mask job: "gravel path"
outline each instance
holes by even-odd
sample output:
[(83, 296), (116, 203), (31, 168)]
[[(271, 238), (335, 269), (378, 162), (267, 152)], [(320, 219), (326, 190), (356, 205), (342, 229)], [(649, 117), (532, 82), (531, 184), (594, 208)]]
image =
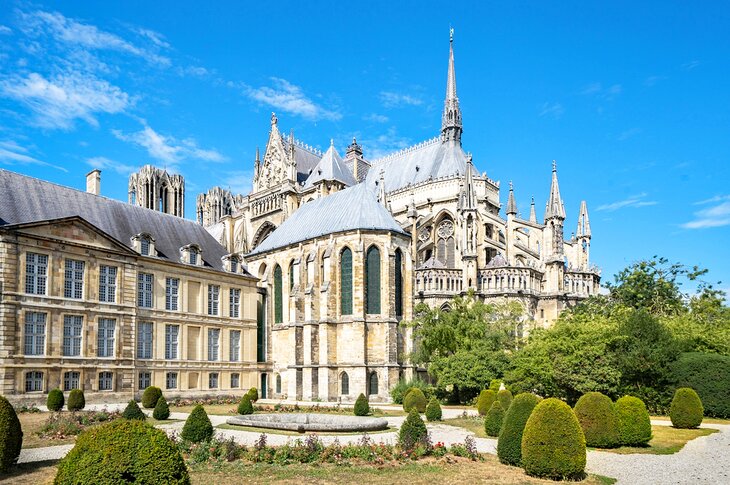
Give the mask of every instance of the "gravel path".
[(48, 447), (22, 449), (17, 463), (23, 463), (38, 462), (54, 460), (59, 460), (65, 456), (74, 446), (73, 444), (69, 444), (65, 445), (61, 445)]

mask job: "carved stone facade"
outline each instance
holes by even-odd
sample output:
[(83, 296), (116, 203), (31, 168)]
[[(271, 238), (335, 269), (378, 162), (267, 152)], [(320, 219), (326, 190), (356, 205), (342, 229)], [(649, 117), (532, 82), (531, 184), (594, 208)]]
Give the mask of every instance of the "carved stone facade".
[(184, 205), (185, 187), (184, 178), (180, 175), (169, 174), (166, 170), (160, 169), (150, 165), (145, 165), (139, 172), (129, 175), (128, 200), (130, 204), (135, 205), (180, 217), (184, 217)]

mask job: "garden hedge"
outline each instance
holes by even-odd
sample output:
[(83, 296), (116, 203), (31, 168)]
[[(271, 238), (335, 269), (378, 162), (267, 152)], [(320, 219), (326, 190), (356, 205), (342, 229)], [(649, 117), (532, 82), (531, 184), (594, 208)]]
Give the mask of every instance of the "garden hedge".
[(497, 392), (497, 399), (501, 404), (505, 412), (507, 411), (512, 401), (513, 397), (512, 392), (507, 389), (503, 389)]
[(536, 405), (540, 402), (540, 398), (531, 393), (522, 393), (515, 396), (509, 408), (505, 413), (501, 430), (498, 437), (497, 452), (500, 462), (514, 466), (521, 466), (521, 449), (523, 432), (527, 421)]
[(170, 417), (170, 412), (168, 404), (164, 396), (160, 396), (156, 405), (153, 411), (153, 418), (157, 420), (166, 420)]
[(159, 387), (153, 386), (148, 386), (144, 391), (142, 397), (142, 406), (147, 409), (151, 409), (154, 408), (162, 395), (162, 391)]
[(414, 408), (420, 413), (426, 412), (425, 411), (427, 403), (426, 398), (423, 392), (419, 389), (414, 387), (406, 393), (403, 402), (403, 409), (407, 412)]
[(405, 450), (409, 451), (411, 450), (420, 444), (425, 444), (428, 434), (426, 426), (416, 408), (412, 408), (409, 413), (406, 419), (399, 430), (399, 445)]
[(683, 354), (670, 366), (670, 373), (674, 388), (689, 387), (695, 390), (701, 399), (705, 416), (720, 418), (730, 418), (730, 371), (730, 356), (711, 353), (692, 352)]
[(692, 388), (681, 388), (676, 390), (670, 406), (670, 416), (672, 424), (675, 428), (697, 428), (701, 423), (703, 419), (703, 405), (697, 393)]
[(127, 405), (122, 414), (122, 417), (129, 420), (135, 420), (146, 421), (146, 416), (139, 407), (136, 401), (134, 399), (129, 401), (128, 405)]
[(184, 460), (175, 444), (171, 442), (165, 433), (143, 422), (120, 419), (88, 429), (79, 436), (74, 447), (65, 458), (60, 461), (54, 483), (58, 485), (72, 484), (117, 483), (173, 484), (186, 485), (190, 483), (188, 472)]
[(478, 411), (480, 415), (485, 416), (491, 407), (493, 403), (497, 398), (497, 394), (494, 390), (486, 389), (482, 390), (478, 398), (476, 406)]
[(641, 399), (631, 396), (624, 396), (616, 401), (614, 405), (617, 420), (619, 444), (625, 446), (646, 446), (652, 437), (652, 431), (649, 413), (644, 403)]
[(484, 420), (484, 423), (486, 434), (491, 437), (497, 437), (499, 434), (501, 429), (504, 416), (504, 409), (499, 400), (495, 400), (488, 412)]
[(609, 397), (599, 392), (589, 392), (580, 397), (575, 406), (574, 410), (583, 431), (585, 437), (586, 445), (599, 448), (612, 448), (618, 446), (619, 442), (618, 429), (618, 423), (613, 403)]
[(258, 401), (259, 397), (258, 391), (256, 387), (251, 387), (247, 393), (247, 394), (252, 403)]
[(425, 414), (428, 421), (440, 421), (442, 418), (442, 410), (440, 404), (436, 398), (432, 397), (428, 404), (426, 408)]
[(521, 448), (522, 458), (522, 465), (526, 473), (532, 476), (557, 480), (567, 479), (572, 480), (582, 479), (585, 475), (586, 457), (586, 444), (584, 435), (579, 422), (573, 411), (566, 403), (555, 398), (550, 398), (542, 401), (537, 404), (527, 421), (523, 435)]
[(20, 422), (13, 407), (4, 396), (0, 396), (0, 474), (6, 473), (17, 461), (22, 446), (23, 434)]
[(214, 434), (214, 430), (205, 410), (202, 405), (196, 405), (187, 419), (181, 433), (181, 438), (191, 442), (196, 443), (210, 440)]
[(56, 412), (62, 410), (65, 401), (63, 393), (59, 388), (55, 388), (48, 393), (46, 405), (49, 411)]
[(354, 408), (354, 415), (359, 416), (365, 416), (369, 414), (370, 410), (368, 399), (363, 393), (360, 393), (355, 403)]
[(69, 397), (67, 403), (67, 409), (70, 411), (76, 411), (81, 410), (85, 408), (85, 397), (83, 391), (79, 389), (72, 389), (69, 394)]
[(241, 399), (237, 408), (237, 413), (241, 415), (249, 415), (254, 413), (254, 411), (250, 396), (247, 392)]

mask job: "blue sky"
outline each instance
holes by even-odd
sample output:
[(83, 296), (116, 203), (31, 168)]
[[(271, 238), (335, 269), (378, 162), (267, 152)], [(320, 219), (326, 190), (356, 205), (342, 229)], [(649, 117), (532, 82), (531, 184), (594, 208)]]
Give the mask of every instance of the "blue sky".
[(532, 195), (540, 213), (548, 194), (552, 159), (556, 159), (567, 213), (566, 236), (575, 229), (581, 199), (587, 200), (593, 233), (592, 260), (604, 269), (604, 280), (632, 261), (658, 254), (687, 264), (709, 267), (711, 279), (730, 289), (730, 104), (730, 6), (725, 2), (559, 2), (450, 2), (217, 2), (205, 9), (191, 2), (4, 2), (0, 14), (0, 167), (83, 189), (85, 173), (92, 167), (102, 167), (102, 194), (125, 200), (129, 172), (148, 162), (184, 174), (187, 184), (186, 215), (193, 217), (196, 194), (217, 184), (248, 193), (256, 147), (266, 144), (271, 110), (277, 112), (280, 128), (321, 149), (333, 138), (340, 154), (355, 135), (369, 159), (438, 135), (445, 88), (449, 25), (454, 27), (458, 92), (463, 112), (465, 149), (473, 153), (476, 167), (504, 185), (513, 180), (519, 209), (526, 217)]

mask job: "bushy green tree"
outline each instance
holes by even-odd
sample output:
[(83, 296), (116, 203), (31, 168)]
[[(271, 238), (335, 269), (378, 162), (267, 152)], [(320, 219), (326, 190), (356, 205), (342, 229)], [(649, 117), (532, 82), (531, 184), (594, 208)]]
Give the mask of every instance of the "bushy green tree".
[(497, 452), (500, 462), (514, 466), (521, 466), (521, 454), (522, 438), (525, 426), (534, 408), (540, 400), (539, 396), (529, 393), (521, 393), (514, 397), (513, 401), (509, 408), (505, 414), (501, 430), (498, 439)]
[(675, 428), (698, 428), (703, 419), (703, 405), (697, 393), (692, 388), (680, 388), (676, 390), (670, 406), (670, 416), (672, 424)]
[(705, 417), (730, 418), (730, 356), (711, 353), (692, 352), (682, 354), (678, 360), (670, 365), (671, 387), (675, 388), (690, 387), (696, 391), (702, 403)]
[(139, 407), (136, 401), (134, 399), (129, 401), (128, 405), (127, 405), (122, 414), (122, 417), (129, 420), (135, 420), (146, 421), (146, 416)]
[(408, 416), (402, 425), (399, 431), (399, 445), (405, 450), (411, 450), (420, 444), (425, 444), (428, 434), (426, 426), (419, 414), (417, 410), (414, 408), (409, 411)]
[(151, 409), (154, 408), (162, 395), (162, 392), (160, 388), (155, 386), (148, 386), (144, 391), (142, 397), (142, 406), (147, 409)]
[(612, 448), (618, 446), (619, 442), (617, 417), (615, 411), (613, 403), (610, 398), (599, 392), (590, 392), (585, 394), (577, 401), (574, 411), (583, 431), (587, 446), (602, 448)]
[(153, 411), (153, 418), (157, 420), (166, 420), (170, 417), (170, 412), (168, 404), (164, 396), (160, 396), (156, 405)]
[(85, 397), (83, 391), (79, 389), (72, 389), (69, 394), (69, 397), (67, 403), (67, 409), (70, 411), (76, 411), (81, 410), (85, 408)]
[(421, 390), (417, 388), (413, 388), (407, 392), (404, 398), (403, 404), (403, 408), (406, 412), (410, 412), (412, 409), (416, 409), (420, 413), (425, 412), (427, 401), (425, 396)]
[(499, 400), (495, 400), (489, 410), (484, 420), (485, 431), (487, 436), (494, 437), (499, 436), (505, 412)]
[(182, 439), (195, 443), (206, 441), (208, 441), (212, 438), (214, 431), (210, 420), (204, 408), (200, 405), (196, 405), (187, 419), (181, 433)]
[(48, 394), (47, 401), (46, 405), (49, 411), (56, 412), (62, 410), (64, 403), (64, 397), (63, 393), (60, 389), (56, 388), (51, 390)]
[(428, 421), (440, 421), (442, 418), (442, 410), (439, 401), (434, 397), (432, 397), (428, 404), (426, 408), (425, 414)]
[(355, 403), (354, 408), (354, 414), (357, 416), (365, 416), (370, 413), (370, 409), (368, 399), (363, 393), (360, 393)]
[(632, 396), (623, 396), (615, 402), (615, 409), (618, 427), (619, 444), (625, 446), (646, 446), (652, 438), (652, 433), (650, 417), (644, 402), (640, 399)]
[(22, 446), (23, 434), (20, 422), (13, 407), (4, 396), (0, 396), (0, 475), (8, 472), (13, 465), (17, 462)]

